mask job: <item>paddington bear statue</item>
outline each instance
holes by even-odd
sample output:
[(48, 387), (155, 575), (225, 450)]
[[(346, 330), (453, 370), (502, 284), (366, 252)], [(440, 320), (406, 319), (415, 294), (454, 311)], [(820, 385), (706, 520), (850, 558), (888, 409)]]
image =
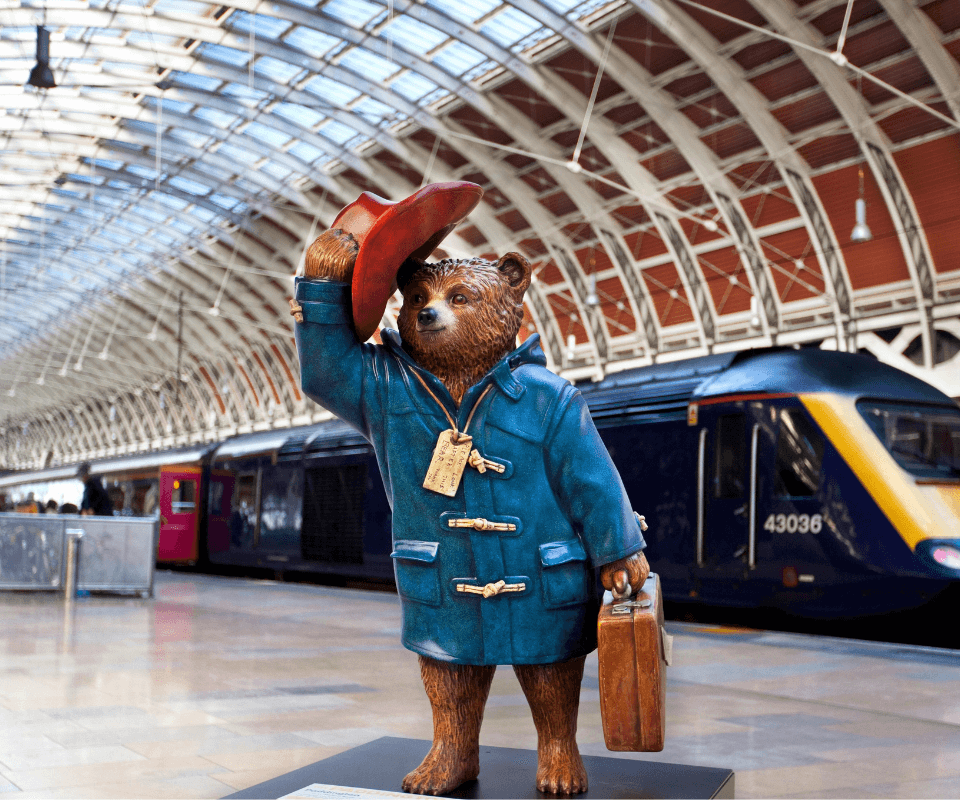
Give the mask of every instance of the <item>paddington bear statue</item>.
[[(421, 794), (444, 794), (479, 775), (479, 730), (496, 665), (512, 665), (531, 710), (538, 736), (537, 789), (558, 795), (585, 792), (588, 779), (575, 740), (580, 688), (586, 655), (596, 647), (597, 596), (594, 567), (600, 567), (604, 587), (642, 586), (650, 568), (641, 552), (645, 543), (622, 484), (577, 389), (549, 371), (536, 334), (516, 348), (532, 266), (519, 253), (508, 253), (495, 262), (481, 259), (426, 261), (437, 245), (478, 203), (483, 190), (472, 183), (433, 184), (395, 204), (365, 192), (310, 246), (292, 305), (304, 393), (360, 431), (374, 448), (393, 513), (393, 558), (403, 617), (402, 644), (417, 654), (434, 721), (434, 744), (422, 763), (403, 780), (404, 791)], [(396, 330), (381, 331), (382, 344), (364, 343), (377, 327), (396, 285), (404, 295)]]

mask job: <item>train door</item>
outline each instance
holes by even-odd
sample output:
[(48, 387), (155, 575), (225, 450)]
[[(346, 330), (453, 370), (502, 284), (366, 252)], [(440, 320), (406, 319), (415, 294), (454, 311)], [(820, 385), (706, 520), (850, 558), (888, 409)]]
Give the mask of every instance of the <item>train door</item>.
[(825, 443), (824, 438), (802, 407), (785, 407), (778, 410), (775, 447), (771, 441), (770, 453), (762, 471), (764, 476), (758, 495), (756, 514), (757, 540), (761, 562), (769, 561), (769, 577), (789, 588), (814, 581), (816, 572), (825, 577), (821, 568), (824, 558), (819, 544), (823, 521), (823, 506), (820, 491)]
[(700, 410), (702, 424), (698, 465), (699, 513), (697, 551), (698, 563), (703, 569), (702, 577), (723, 579), (736, 575), (741, 576), (749, 544), (750, 487), (751, 472), (750, 465), (752, 426), (744, 409), (727, 406), (706, 406)]
[(161, 470), (160, 483), (160, 501), (161, 529), (157, 557), (158, 561), (175, 562), (195, 562), (198, 555), (199, 483), (201, 470), (197, 468), (181, 467), (165, 467)]
[(208, 556), (228, 551), (230, 547), (230, 517), (234, 491), (235, 477), (232, 473), (222, 470), (211, 470), (210, 474), (209, 493), (207, 517), (207, 534)]

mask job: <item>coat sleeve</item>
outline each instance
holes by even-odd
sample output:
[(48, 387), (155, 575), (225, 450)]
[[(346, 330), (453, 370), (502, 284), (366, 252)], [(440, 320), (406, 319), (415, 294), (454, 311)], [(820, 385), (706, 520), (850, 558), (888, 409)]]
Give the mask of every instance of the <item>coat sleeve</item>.
[(357, 429), (369, 439), (370, 433), (369, 421), (376, 413), (377, 389), (370, 378), (375, 372), (374, 362), (378, 359), (377, 348), (372, 345), (361, 345), (353, 329), (351, 317), (351, 286), (345, 283), (303, 279), (297, 279), (295, 296), (302, 308), (303, 322), (294, 325), (299, 358), (302, 390), (307, 396)]
[(553, 436), (547, 440), (546, 465), (551, 484), (561, 507), (580, 537), (594, 565), (601, 566), (642, 550), (646, 545), (619, 474), (602, 441), (580, 393), (571, 386), (564, 391), (555, 417)]

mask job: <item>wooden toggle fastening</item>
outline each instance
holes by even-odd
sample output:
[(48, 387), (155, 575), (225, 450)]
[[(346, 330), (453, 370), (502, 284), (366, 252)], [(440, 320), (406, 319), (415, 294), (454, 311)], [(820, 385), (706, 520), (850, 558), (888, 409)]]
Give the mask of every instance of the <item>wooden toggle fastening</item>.
[(502, 474), (505, 470), (505, 466), (482, 457), (477, 449), (473, 449), (468, 460), (469, 465), (477, 469), (481, 475), (488, 469)]
[(456, 584), (456, 591), (464, 593), (481, 595), (485, 598), (489, 598), (502, 593), (525, 591), (526, 587), (525, 583), (510, 584), (506, 584), (504, 580), (500, 580), (495, 583), (489, 583), (484, 586), (479, 586), (467, 584)]
[(516, 531), (516, 525), (509, 523), (492, 522), (483, 518), (462, 518), (458, 519), (449, 519), (448, 526), (452, 528), (472, 528), (478, 531)]
[(295, 299), (290, 299), (289, 302), (291, 308), (290, 312), (294, 317), (296, 322), (301, 323), (304, 321), (303, 314), (303, 309)]

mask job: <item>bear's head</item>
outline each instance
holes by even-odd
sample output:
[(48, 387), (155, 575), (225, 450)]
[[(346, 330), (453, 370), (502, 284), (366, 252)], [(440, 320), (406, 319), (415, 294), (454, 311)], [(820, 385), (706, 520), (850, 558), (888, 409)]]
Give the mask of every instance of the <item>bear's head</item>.
[[(505, 355), (513, 350), (523, 317), (523, 297), (531, 282), (532, 265), (521, 255), (512, 251), (495, 262), (482, 259), (456, 260), (451, 259), (430, 263), (408, 258), (397, 275), (397, 283), (403, 295), (403, 303), (397, 321), (404, 349), (417, 363), (437, 376), (448, 389), (458, 405), (466, 390), (480, 379)], [(350, 282), (359, 247), (353, 235), (338, 229), (325, 231), (311, 246), (306, 254), (305, 273), (306, 277)]]
[(468, 260), (448, 259), (433, 263), (408, 260), (397, 275), (397, 282), (403, 296), (403, 303), (398, 318), (398, 326), (404, 349), (419, 364), (434, 374), (442, 381), (458, 404), (466, 390), (483, 376), (505, 355), (513, 350), (523, 317), (523, 297), (530, 284), (532, 271), (529, 262), (517, 253), (508, 253), (495, 262), (477, 258)]

